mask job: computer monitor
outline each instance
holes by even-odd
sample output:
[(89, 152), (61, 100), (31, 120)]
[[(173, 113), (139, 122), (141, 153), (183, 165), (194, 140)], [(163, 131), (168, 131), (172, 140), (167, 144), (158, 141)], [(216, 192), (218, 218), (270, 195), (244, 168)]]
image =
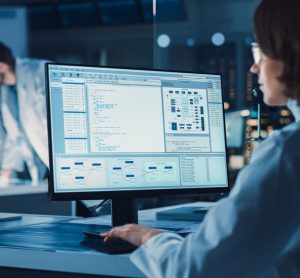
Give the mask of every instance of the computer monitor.
[(245, 131), (244, 132), (245, 122), (245, 117), (242, 116), (242, 111), (233, 111), (229, 112), (226, 112), (225, 115), (226, 130), (227, 142), (227, 147), (230, 148), (237, 148), (239, 149), (243, 147)]
[(137, 213), (133, 199), (144, 197), (157, 197), (163, 194), (187, 194), (228, 191), (228, 181), (223, 104), (220, 75), (179, 72), (132, 69), (97, 67), (46, 63), (48, 123), (50, 158), (50, 169), (49, 192), (53, 200), (99, 199), (112, 198), (112, 214), (113, 226), (131, 222), (137, 222)]

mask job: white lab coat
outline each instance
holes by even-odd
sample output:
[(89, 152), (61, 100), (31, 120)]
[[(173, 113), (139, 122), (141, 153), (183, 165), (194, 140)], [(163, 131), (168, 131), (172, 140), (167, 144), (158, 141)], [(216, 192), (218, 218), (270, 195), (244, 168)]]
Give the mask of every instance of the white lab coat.
[(297, 121), (279, 131), (275, 131), (269, 138), (262, 142), (253, 155), (251, 163), (241, 171), (234, 187), (228, 198), (221, 201), (209, 211), (198, 231), (184, 239), (175, 234), (165, 233), (156, 236), (137, 249), (130, 257), (134, 264), (149, 277), (156, 277), (180, 278), (191, 277), (217, 278), (266, 277), (287, 278), (300, 277), (300, 133), (300, 108), (289, 102)]
[(36, 176), (36, 171), (38, 171), (38, 166), (34, 164), (33, 150), (47, 167), (49, 167), (46, 108), (45, 87), (45, 72), (44, 65), (46, 61), (34, 59), (16, 59), (16, 87), (18, 104), (19, 124), (16, 120), (15, 116), (11, 112), (7, 103), (9, 98), (8, 94), (12, 93), (8, 86), (1, 86), (1, 109), (3, 125), (6, 131), (6, 138), (1, 138), (4, 143), (1, 169), (10, 169), (21, 170), (24, 164), (24, 159), (28, 165), (31, 176)]

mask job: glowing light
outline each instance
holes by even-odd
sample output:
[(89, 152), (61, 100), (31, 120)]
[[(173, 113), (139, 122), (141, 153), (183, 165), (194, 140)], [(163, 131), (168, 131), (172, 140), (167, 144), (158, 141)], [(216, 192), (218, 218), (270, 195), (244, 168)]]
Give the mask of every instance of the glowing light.
[(289, 110), (283, 109), (281, 111), (281, 116), (285, 117), (290, 116), (290, 114)]
[(214, 34), (213, 33), (212, 40), (211, 38), (213, 44), (217, 46), (220, 46), (224, 44), (225, 42), (225, 37), (222, 33), (218, 32)]
[(162, 48), (167, 48), (170, 44), (170, 37), (166, 34), (162, 34), (158, 36), (157, 41), (158, 46)]
[(156, 1), (156, 0), (153, 0), (153, 17), (157, 16), (156, 15), (157, 8)]
[(192, 38), (188, 38), (190, 39), (187, 39), (186, 43), (189, 47), (193, 47), (195, 44), (195, 40)]
[(230, 108), (230, 104), (228, 102), (224, 102), (224, 109), (227, 110)]
[(242, 110), (240, 114), (242, 115), (240, 116), (247, 117), (250, 115), (250, 111), (248, 110), (243, 110), (243, 112)]
[(257, 126), (258, 122), (256, 119), (248, 119), (247, 121), (247, 125), (252, 126)]

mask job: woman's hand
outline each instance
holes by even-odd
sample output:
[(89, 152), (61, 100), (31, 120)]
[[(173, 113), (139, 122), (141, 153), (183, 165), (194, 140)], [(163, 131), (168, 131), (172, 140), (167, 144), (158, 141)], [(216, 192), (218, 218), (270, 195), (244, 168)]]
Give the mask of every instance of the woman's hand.
[(104, 233), (101, 233), (101, 236), (104, 237), (104, 241), (109, 243), (109, 242), (115, 238), (120, 238), (124, 240), (129, 242), (134, 245), (139, 246), (141, 245), (156, 235), (160, 233), (161, 233), (161, 231), (154, 229), (142, 226), (135, 224), (127, 224), (122, 226), (116, 227), (109, 231)]

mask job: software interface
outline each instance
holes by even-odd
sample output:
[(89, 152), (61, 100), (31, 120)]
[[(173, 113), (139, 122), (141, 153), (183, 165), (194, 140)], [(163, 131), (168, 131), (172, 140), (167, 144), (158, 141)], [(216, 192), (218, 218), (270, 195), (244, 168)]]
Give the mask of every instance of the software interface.
[(224, 126), (220, 75), (189, 74), (184, 73), (85, 67), (81, 66), (50, 65), (48, 69), (50, 104), (52, 150), (55, 192), (71, 192), (168, 189), (227, 187), (227, 179)]

